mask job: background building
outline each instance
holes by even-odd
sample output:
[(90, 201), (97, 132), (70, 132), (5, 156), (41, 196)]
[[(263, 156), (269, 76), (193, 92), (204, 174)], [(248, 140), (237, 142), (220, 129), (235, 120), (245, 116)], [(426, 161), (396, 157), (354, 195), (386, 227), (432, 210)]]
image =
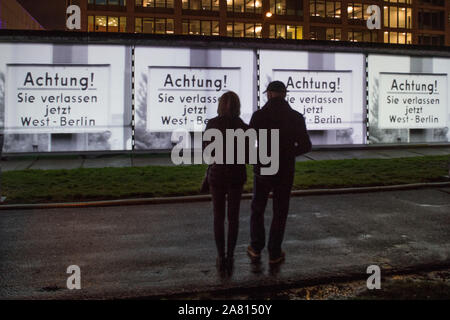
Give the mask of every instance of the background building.
[[(450, 1), (440, 0), (343, 0), (339, 1), (329, 0), (77, 0), (71, 2), (81, 5), (83, 15), (83, 31), (154, 33), (231, 36), (236, 37), (252, 37), (302, 39), (335, 40), (362, 42), (377, 42), (411, 44), (450, 45)], [(382, 29), (373, 31), (367, 29), (365, 20), (368, 18), (367, 7), (373, 4), (379, 5), (382, 10)], [(273, 13), (269, 18), (267, 12)]]
[(0, 29), (20, 29), (35, 30), (39, 30), (43, 29), (43, 28), (36, 19), (34, 19), (30, 13), (15, 0), (0, 0)]
[[(446, 0), (58, 0), (48, 1), (17, 0), (48, 30), (65, 30), (65, 8), (71, 4), (78, 4), (82, 10), (82, 31), (97, 32), (121, 32), (167, 34), (214, 35), (238, 37), (309, 39), (362, 42), (371, 42), (436, 45), (450, 45), (450, 1)], [(367, 7), (374, 4), (382, 9), (382, 30), (369, 31), (366, 26), (368, 16)]]
[(46, 30), (65, 30), (66, 26), (66, 0), (17, 0), (17, 2), (21, 4)]

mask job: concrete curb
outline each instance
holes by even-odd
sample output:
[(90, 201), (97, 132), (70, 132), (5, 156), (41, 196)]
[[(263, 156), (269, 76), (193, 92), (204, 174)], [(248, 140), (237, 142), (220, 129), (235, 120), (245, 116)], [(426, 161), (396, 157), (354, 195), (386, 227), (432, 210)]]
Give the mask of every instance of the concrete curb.
[[(133, 199), (111, 200), (83, 202), (57, 203), (25, 204), (0, 205), (0, 211), (13, 210), (50, 209), (61, 208), (75, 208), (122, 206), (137, 205), (169, 204), (177, 203), (202, 202), (211, 201), (211, 195), (195, 195), (197, 196), (163, 197)], [(306, 196), (315, 195), (338, 194), (358, 193), (379, 192), (386, 191), (407, 190), (423, 188), (444, 187), (450, 187), (450, 182), (438, 182), (434, 183), (421, 183), (398, 185), (385, 186), (363, 187), (327, 189), (293, 190), (291, 196)], [(253, 194), (247, 193), (242, 195), (242, 199), (251, 199)]]

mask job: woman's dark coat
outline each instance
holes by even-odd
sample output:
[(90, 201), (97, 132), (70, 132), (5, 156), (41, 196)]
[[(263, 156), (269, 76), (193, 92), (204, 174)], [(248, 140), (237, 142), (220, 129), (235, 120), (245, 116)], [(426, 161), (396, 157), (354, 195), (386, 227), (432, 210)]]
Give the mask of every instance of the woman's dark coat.
[[(236, 142), (234, 148), (234, 164), (226, 164), (226, 147), (227, 143), (233, 143), (233, 141), (227, 141), (226, 136), (226, 129), (241, 129), (245, 131), (249, 128), (238, 116), (233, 118), (222, 116), (218, 116), (208, 121), (206, 128), (206, 130), (211, 129), (217, 129), (221, 131), (223, 138), (223, 160), (224, 164), (214, 164), (210, 165), (208, 175), (208, 181), (211, 186), (215, 187), (238, 186), (243, 185), (246, 181), (247, 177), (245, 164), (237, 164), (237, 147)], [(245, 148), (246, 160), (248, 153), (248, 141), (246, 141)], [(208, 145), (211, 141), (203, 142), (203, 149)]]

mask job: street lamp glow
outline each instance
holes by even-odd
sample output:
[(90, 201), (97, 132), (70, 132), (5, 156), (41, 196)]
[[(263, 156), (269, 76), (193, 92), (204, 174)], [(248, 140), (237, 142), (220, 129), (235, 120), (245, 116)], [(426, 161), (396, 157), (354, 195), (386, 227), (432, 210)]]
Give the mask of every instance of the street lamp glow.
[(268, 18), (272, 17), (272, 13), (271, 12), (267, 12), (266, 15), (267, 19)]

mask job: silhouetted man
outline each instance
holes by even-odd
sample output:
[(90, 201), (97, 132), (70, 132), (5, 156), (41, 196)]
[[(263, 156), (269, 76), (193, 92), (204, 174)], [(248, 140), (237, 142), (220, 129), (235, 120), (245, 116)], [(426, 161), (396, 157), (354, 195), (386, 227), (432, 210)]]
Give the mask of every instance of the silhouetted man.
[[(296, 157), (310, 151), (312, 146), (306, 127), (304, 117), (298, 112), (292, 109), (285, 99), (287, 91), (285, 85), (278, 80), (270, 83), (266, 90), (268, 101), (262, 108), (254, 113), (249, 125), (259, 133), (259, 129), (267, 129), (270, 135), (270, 129), (279, 129), (279, 171), (274, 175), (262, 175), (260, 170), (263, 166), (258, 159), (258, 164), (254, 165), (254, 178), (253, 197), (251, 207), (251, 219), (250, 223), (251, 241), (247, 251), (252, 261), (259, 261), (262, 251), (265, 246), (264, 212), (270, 192), (273, 191), (273, 216), (268, 240), (269, 263), (273, 265), (284, 261), (285, 254), (281, 249), (289, 207), (290, 194), (292, 188), (295, 170)], [(274, 141), (270, 141), (267, 150), (271, 150), (270, 145)]]

